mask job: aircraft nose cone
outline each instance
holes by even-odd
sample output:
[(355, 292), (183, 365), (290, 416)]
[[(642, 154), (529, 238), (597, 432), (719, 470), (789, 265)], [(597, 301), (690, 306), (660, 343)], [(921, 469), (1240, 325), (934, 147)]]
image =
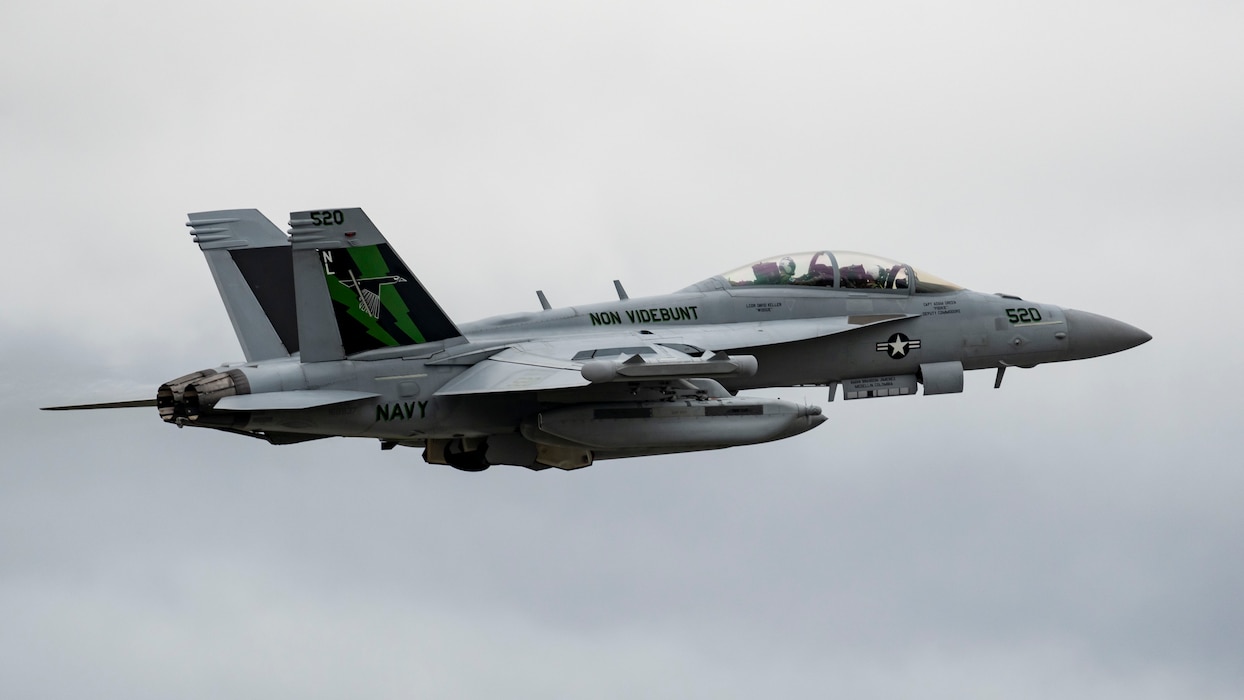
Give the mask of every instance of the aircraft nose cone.
[(1074, 359), (1084, 359), (1119, 352), (1139, 345), (1151, 340), (1152, 336), (1141, 329), (1111, 318), (1088, 312), (1065, 308), (1064, 313), (1067, 322), (1071, 353)]

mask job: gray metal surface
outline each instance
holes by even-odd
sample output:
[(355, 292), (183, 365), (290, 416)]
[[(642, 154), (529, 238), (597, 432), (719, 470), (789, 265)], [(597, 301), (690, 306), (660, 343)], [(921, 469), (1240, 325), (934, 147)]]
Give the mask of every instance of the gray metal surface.
[[(168, 423), (246, 433), (280, 444), (329, 435), (375, 438), (384, 447), (423, 446), (425, 460), (474, 472), (496, 464), (577, 469), (605, 459), (727, 447), (792, 437), (825, 423), (820, 407), (738, 394), (753, 388), (820, 385), (854, 400), (963, 392), (965, 371), (994, 369), (1000, 383), (1003, 369), (1096, 357), (1135, 347), (1151, 338), (1138, 328), (1097, 314), (964, 289), (905, 264), (861, 253), (820, 251), (771, 257), (658, 297), (630, 298), (616, 282), (617, 301), (554, 310), (540, 293), (542, 311), (506, 315), (459, 325), (449, 319), (360, 209), (325, 209), (292, 213), (289, 242), (252, 209), (191, 214), (191, 226), (209, 261), (249, 362), (191, 373), (161, 386), (153, 403)], [(265, 301), (232, 258), (212, 257), (266, 247), (292, 250), (292, 257), (270, 259), (292, 283), (284, 302)], [(295, 329), (301, 356), (290, 357), (277, 329)], [(134, 405), (124, 402), (60, 408)]]

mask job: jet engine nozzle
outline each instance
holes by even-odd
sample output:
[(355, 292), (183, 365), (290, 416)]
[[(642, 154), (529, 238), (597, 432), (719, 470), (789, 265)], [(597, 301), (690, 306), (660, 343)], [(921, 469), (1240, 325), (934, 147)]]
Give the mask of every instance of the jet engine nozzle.
[(204, 410), (209, 409), (226, 396), (251, 393), (250, 383), (245, 374), (236, 369), (223, 372), (212, 369), (205, 369), (170, 381), (161, 385), (157, 391), (156, 402), (161, 419), (171, 423), (181, 423), (188, 420), (199, 421)]
[(157, 390), (156, 401), (157, 408), (161, 419), (167, 422), (174, 423), (187, 417), (186, 408), (183, 402), (185, 390), (192, 382), (218, 374), (218, 370), (210, 369), (205, 369), (178, 378), (162, 384)]
[(185, 388), (182, 403), (186, 417), (192, 420), (198, 420), (203, 412), (210, 409), (221, 399), (227, 396), (252, 393), (247, 376), (239, 370), (234, 369), (223, 373), (218, 373), (192, 382)]

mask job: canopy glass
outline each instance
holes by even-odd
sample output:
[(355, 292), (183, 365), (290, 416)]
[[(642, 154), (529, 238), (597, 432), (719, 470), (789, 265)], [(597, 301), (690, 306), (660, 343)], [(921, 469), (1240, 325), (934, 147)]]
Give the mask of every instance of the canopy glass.
[(911, 294), (914, 280), (914, 293), (942, 293), (956, 291), (964, 288), (936, 276), (917, 270), (909, 265), (875, 255), (848, 251), (818, 251), (781, 255), (761, 260), (725, 273), (721, 277), (729, 287), (768, 286), (789, 285)]

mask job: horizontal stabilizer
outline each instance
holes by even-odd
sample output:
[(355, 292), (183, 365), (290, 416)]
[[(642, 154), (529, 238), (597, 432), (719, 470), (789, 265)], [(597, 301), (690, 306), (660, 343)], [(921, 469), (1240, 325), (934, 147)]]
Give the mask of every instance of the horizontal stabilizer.
[(366, 392), (343, 390), (293, 390), (274, 392), (226, 396), (218, 401), (211, 409), (219, 411), (270, 411), (299, 410), (377, 398), (379, 394)]
[(39, 410), (57, 411), (76, 410), (85, 410), (127, 408), (152, 407), (157, 406), (155, 398), (145, 399), (76, 405), (44, 407)]

